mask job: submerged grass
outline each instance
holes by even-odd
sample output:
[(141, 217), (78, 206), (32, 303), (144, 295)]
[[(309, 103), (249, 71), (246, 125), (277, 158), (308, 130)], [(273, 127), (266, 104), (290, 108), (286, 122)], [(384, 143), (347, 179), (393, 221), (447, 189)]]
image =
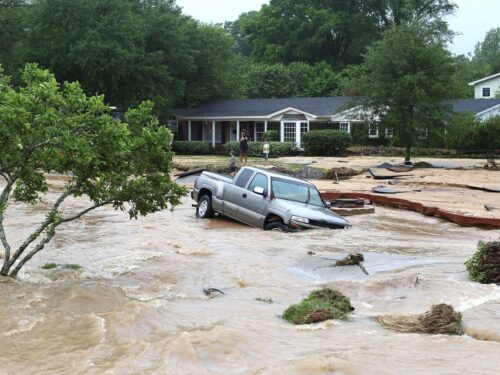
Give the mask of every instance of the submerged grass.
[(309, 324), (323, 321), (331, 319), (347, 319), (350, 312), (355, 309), (351, 305), (349, 299), (340, 292), (336, 290), (328, 288), (313, 291), (308, 297), (298, 304), (290, 306), (283, 314), (283, 318), (293, 324)]
[(80, 265), (76, 264), (61, 264), (51, 263), (47, 263), (40, 267), (43, 269), (45, 269), (47, 270), (59, 268), (63, 269), (78, 270), (84, 268)]

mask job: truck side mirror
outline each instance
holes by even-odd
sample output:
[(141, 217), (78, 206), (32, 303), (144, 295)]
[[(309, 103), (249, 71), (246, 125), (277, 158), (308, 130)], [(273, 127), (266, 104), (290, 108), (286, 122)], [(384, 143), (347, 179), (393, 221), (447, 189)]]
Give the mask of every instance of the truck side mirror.
[(265, 192), (264, 188), (257, 186), (255, 188), (254, 186), (253, 192), (260, 195), (265, 196)]
[(326, 201), (325, 203), (325, 207), (328, 209), (331, 209), (332, 206), (330, 201)]

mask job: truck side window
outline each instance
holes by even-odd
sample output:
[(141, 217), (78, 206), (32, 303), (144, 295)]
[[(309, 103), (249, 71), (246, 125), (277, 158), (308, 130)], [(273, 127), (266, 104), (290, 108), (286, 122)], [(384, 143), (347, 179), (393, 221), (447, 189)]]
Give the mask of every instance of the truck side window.
[(267, 191), (268, 185), (268, 181), (266, 176), (260, 173), (257, 173), (250, 184), (248, 188), (248, 190), (253, 191), (254, 188), (257, 187), (261, 187), (265, 190), (263, 191)]
[(252, 175), (253, 175), (253, 171), (250, 169), (243, 169), (240, 173), (238, 177), (235, 182), (235, 185), (239, 187), (244, 188)]

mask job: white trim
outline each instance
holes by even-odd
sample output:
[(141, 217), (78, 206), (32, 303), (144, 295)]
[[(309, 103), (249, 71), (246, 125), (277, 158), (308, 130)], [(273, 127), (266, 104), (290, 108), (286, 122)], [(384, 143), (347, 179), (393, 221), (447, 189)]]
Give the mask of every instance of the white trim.
[(288, 107), (288, 108), (283, 109), (273, 113), (269, 114), (268, 117), (274, 117), (280, 114), (290, 111), (295, 111), (299, 113), (304, 115), (309, 116), (315, 119), (319, 117), (315, 115), (309, 113), (292, 107)]
[(188, 121), (188, 141), (192, 141), (192, 125), (191, 121)]
[(495, 78), (500, 76), (500, 73), (497, 73), (495, 74), (481, 79), (468, 83), (469, 86), (473, 86), (477, 84), (478, 83)]
[(237, 129), (236, 134), (237, 132), (236, 136), (236, 139), (239, 143), (240, 139), (240, 121), (238, 121), (240, 120), (236, 121), (236, 131)]
[(268, 130), (268, 122), (266, 119), (264, 122), (264, 132), (267, 132)]
[(215, 143), (216, 139), (215, 135), (216, 129), (215, 121), (212, 121), (212, 146), (215, 147)]
[(284, 122), (282, 121), (280, 121), (280, 142), (284, 142)]

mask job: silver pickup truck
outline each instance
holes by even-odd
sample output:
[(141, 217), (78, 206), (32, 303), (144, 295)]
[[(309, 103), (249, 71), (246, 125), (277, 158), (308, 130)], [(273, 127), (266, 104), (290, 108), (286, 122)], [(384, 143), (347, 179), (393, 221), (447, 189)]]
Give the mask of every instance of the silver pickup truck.
[(215, 173), (203, 172), (195, 181), (191, 196), (197, 203), (196, 213), (199, 218), (208, 218), (213, 216), (216, 212), (255, 227), (263, 228), (267, 230), (273, 229), (287, 231), (305, 228), (343, 228), (352, 226), (349, 222), (329, 209), (329, 204), (325, 204), (316, 187), (312, 184), (302, 180), (277, 173), (250, 167), (243, 167), (233, 179)]

